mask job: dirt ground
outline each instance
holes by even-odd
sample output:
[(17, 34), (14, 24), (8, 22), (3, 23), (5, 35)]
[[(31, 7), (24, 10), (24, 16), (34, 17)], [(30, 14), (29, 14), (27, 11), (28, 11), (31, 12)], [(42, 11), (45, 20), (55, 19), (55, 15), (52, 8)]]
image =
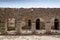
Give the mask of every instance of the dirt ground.
[(60, 40), (60, 35), (42, 35), (44, 36), (36, 35), (30, 35), (24, 36), (25, 35), (21, 36), (0, 36), (0, 40)]

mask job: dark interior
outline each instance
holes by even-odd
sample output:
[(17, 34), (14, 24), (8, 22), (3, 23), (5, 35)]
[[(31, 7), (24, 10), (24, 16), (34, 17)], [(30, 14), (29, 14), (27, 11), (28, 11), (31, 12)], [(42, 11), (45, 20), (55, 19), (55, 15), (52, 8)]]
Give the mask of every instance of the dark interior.
[(40, 28), (40, 20), (38, 18), (36, 21), (36, 29), (39, 30)]

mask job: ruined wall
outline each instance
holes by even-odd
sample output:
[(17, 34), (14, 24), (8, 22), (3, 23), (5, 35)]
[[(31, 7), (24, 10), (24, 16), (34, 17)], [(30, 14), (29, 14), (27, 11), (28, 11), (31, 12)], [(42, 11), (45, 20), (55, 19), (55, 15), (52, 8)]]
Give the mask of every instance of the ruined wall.
[[(1, 20), (0, 25), (1, 26), (4, 26), (4, 29), (7, 28), (7, 20), (10, 18), (15, 18), (16, 26), (15, 24), (17, 32), (20, 33), (22, 27), (24, 30), (25, 28), (28, 29), (28, 20), (31, 20), (32, 25), (30, 29), (34, 31), (35, 30), (37, 30), (35, 28), (36, 24), (36, 20), (39, 19), (40, 19), (41, 25), (41, 29), (42, 29), (46, 30), (45, 29), (49, 30), (49, 28), (47, 24), (48, 23), (50, 23), (50, 30), (53, 29), (54, 25), (54, 19), (58, 19), (59, 21), (59, 30), (60, 28), (60, 8), (0, 8), (0, 22)], [(4, 30), (7, 31), (7, 30), (8, 29)], [(3, 25), (1, 25), (1, 24), (2, 24)], [(34, 26), (34, 27), (33, 28), (33, 26)]]

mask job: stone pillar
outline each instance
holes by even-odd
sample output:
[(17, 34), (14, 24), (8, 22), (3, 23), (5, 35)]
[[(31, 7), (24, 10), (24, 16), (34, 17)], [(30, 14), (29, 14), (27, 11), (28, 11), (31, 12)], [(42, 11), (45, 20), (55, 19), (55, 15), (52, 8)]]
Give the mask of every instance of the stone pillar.
[(51, 33), (51, 23), (49, 22), (47, 22), (45, 26), (46, 27), (45, 30), (46, 28), (46, 33), (49, 34)]
[(19, 31), (21, 35), (22, 29), (22, 24), (20, 22), (20, 29), (19, 27), (20, 30)]
[(36, 30), (35, 31), (36, 27), (35, 29), (35, 23), (32, 23), (31, 30), (33, 34), (34, 34)]
[(16, 27), (17, 33), (17, 34), (21, 34), (21, 24), (22, 23), (18, 22), (16, 24), (17, 29)]
[(59, 31), (60, 29), (60, 20), (59, 22)]
[(5, 22), (5, 30), (7, 33), (7, 19)]

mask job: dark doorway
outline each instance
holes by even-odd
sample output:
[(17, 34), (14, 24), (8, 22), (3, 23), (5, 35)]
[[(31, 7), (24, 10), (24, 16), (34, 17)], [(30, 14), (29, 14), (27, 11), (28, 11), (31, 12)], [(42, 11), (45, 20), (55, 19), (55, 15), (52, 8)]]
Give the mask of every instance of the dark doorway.
[(28, 20), (28, 26), (31, 26), (31, 20)]
[(55, 30), (59, 30), (59, 22), (56, 18), (54, 21), (54, 28)]
[(38, 18), (36, 21), (36, 29), (39, 30), (40, 28), (40, 20)]

